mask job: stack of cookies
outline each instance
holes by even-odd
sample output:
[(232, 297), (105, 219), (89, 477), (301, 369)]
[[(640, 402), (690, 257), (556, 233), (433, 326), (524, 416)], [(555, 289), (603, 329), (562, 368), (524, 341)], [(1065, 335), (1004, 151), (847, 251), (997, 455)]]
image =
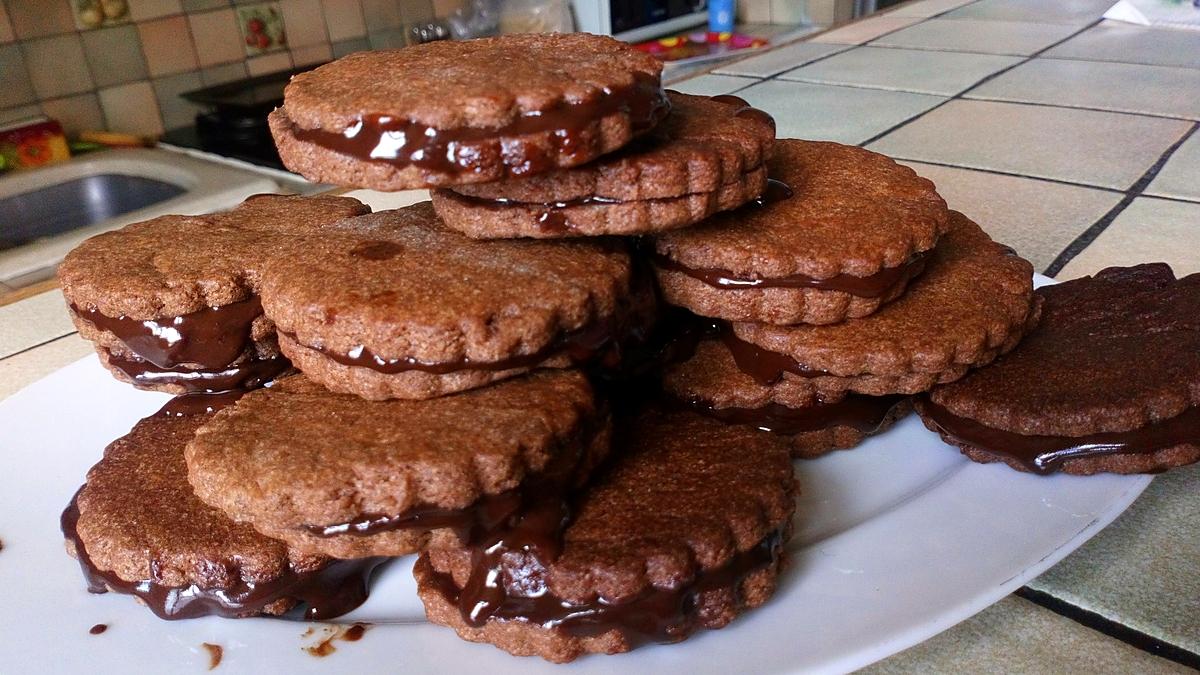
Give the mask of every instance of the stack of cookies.
[[(63, 515), (62, 530), (93, 591), (132, 593), (163, 618), (301, 613), (310, 618), (335, 617), (364, 601), (372, 571), (395, 557), (418, 554), (414, 572), (429, 618), (465, 638), (556, 661), (627, 650), (644, 641), (677, 642), (701, 628), (718, 628), (772, 596), (791, 532), (795, 489), (791, 460), (852, 446), (906, 413), (910, 396), (950, 382), (1012, 350), (1040, 316), (1029, 265), (944, 204), (929, 182), (882, 156), (838, 144), (776, 139), (772, 118), (733, 96), (699, 97), (663, 91), (658, 62), (610, 38), (579, 34), (511, 36), (353, 55), (294, 78), (270, 121), (284, 163), (311, 179), (380, 190), (434, 187), (432, 202), (376, 213), (349, 197), (256, 196), (225, 214), (162, 217), (90, 239), (66, 257), (59, 275), (76, 324), (118, 380), (180, 396), (108, 447)], [(964, 406), (936, 393), (933, 400), (961, 415)]]

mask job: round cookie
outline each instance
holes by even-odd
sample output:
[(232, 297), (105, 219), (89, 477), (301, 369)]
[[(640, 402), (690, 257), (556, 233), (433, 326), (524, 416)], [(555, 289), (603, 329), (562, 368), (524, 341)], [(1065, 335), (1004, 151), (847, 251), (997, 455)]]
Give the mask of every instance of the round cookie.
[(351, 198), (262, 195), (251, 197), (229, 212), (200, 216), (164, 216), (93, 237), (69, 253), (58, 269), (58, 278), (79, 334), (94, 343), (103, 363), (117, 378), (142, 388), (174, 393), (254, 387), (286, 370), (290, 364), (280, 354), (272, 323), (264, 317), (255, 288), (260, 264), (272, 253), (274, 240), (315, 232), (334, 221), (368, 212), (370, 208)]
[(739, 368), (761, 385), (770, 388), (773, 401), (794, 407), (808, 406), (816, 394), (826, 398), (849, 391), (876, 396), (917, 393), (961, 377), (971, 368), (981, 366), (1012, 349), (1037, 320), (1039, 307), (1032, 289), (1032, 265), (1005, 247), (992, 241), (976, 224), (954, 211), (950, 228), (928, 259), (926, 271), (912, 283), (904, 295), (868, 317), (828, 326), (779, 326), (755, 323), (734, 323), (720, 335)]
[(196, 499), (189, 484), (182, 450), (208, 416), (159, 414), (140, 421), (129, 434), (111, 444), (63, 515), (62, 524), (68, 552), (79, 561), (92, 593), (111, 591), (132, 594), (163, 619), (184, 619), (207, 615), (234, 617), (281, 614), (305, 602), (309, 619), (328, 619), (351, 611), (366, 599), (368, 578), (382, 558), (342, 561), (298, 552), (231, 519)]
[(783, 139), (777, 141), (767, 166), (770, 178), (783, 184), (774, 186), (758, 204), (715, 216), (698, 226), (655, 236), (653, 260), (665, 301), (701, 315), (735, 321), (753, 321), (781, 325), (834, 323), (867, 316), (902, 294), (907, 286), (926, 266), (928, 253), (949, 226), (948, 209), (931, 182), (887, 157), (863, 149), (834, 143)]
[(491, 643), (515, 655), (537, 655), (551, 661), (566, 662), (586, 653), (623, 653), (643, 641), (678, 642), (700, 628), (722, 628), (747, 609), (762, 605), (773, 593), (793, 524), (795, 482), (785, 440), (742, 427), (724, 425), (689, 412), (665, 413), (650, 410), (617, 435), (622, 451), (576, 500), (576, 515), (564, 532), (558, 509), (547, 508), (552, 517), (530, 518), (513, 529), (496, 531), (472, 547), (431, 550), (420, 558), (413, 569), (429, 620), (453, 628), (463, 639)]
[(575, 371), (547, 370), (471, 392), (425, 401), (367, 401), (355, 396), (332, 393), (301, 376), (281, 379), (271, 387), (251, 392), (203, 426), (186, 449), (190, 480), (199, 498), (230, 516), (298, 549), (343, 558), (405, 555), (429, 546), (456, 545), (471, 539), (478, 526), (519, 515), (527, 502), (544, 494), (558, 494), (583, 480), (608, 449), (608, 417), (596, 404), (585, 376)]
[(668, 92), (672, 113), (648, 135), (620, 151), (580, 167), (528, 177), (432, 191), (433, 205), (447, 226), (475, 238), (552, 237), (643, 234), (692, 225), (717, 212), (735, 208), (759, 196), (768, 182), (764, 163), (774, 139), (774, 120), (736, 96), (703, 97)]
[(1002, 461), (1019, 470), (1045, 474), (1060, 470), (1070, 474), (1158, 472), (1200, 460), (1200, 273), (1177, 279), (1167, 264), (1155, 263), (1126, 268), (1108, 268), (1094, 275), (1037, 290), (1044, 300), (1041, 322), (1017, 349), (952, 384), (936, 388), (916, 404), (925, 424), (977, 462)]
[(281, 350), (310, 378), (337, 392), (351, 393), (370, 399), (398, 398), (423, 399), (475, 388), (540, 367), (566, 367), (598, 358), (632, 332), (638, 302), (633, 263), (618, 241), (545, 242), (530, 240), (480, 242), (444, 228), (427, 201), (410, 207), (345, 221), (322, 237), (292, 241), (292, 248), (266, 266), (262, 278), (262, 303), (279, 330)]
[(661, 86), (662, 62), (610, 37), (578, 33), (510, 35), (461, 41), (439, 41), (393, 50), (356, 53), (292, 78), (285, 89), (283, 106), (270, 113), (269, 123), (282, 160), (288, 168), (318, 182), (391, 190), (485, 182), (578, 166), (625, 145), (637, 135), (654, 127), (670, 110)]
[(850, 393), (826, 395), (811, 392), (811, 399), (801, 406), (793, 399), (789, 405), (774, 400), (772, 388), (761, 384), (738, 368), (728, 347), (716, 334), (697, 342), (691, 355), (681, 355), (683, 360), (668, 365), (663, 377), (663, 389), (672, 397), (704, 414), (728, 423), (746, 425), (782, 435), (790, 439), (793, 457), (813, 458), (837, 449), (850, 449), (870, 436), (885, 431), (911, 411), (907, 395), (872, 396)]

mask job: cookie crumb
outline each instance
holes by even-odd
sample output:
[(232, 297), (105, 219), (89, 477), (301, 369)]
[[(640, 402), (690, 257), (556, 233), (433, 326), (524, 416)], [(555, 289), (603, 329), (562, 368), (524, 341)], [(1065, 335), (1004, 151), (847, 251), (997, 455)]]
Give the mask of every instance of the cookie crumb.
[(209, 665), (208, 670), (213, 670), (219, 666), (223, 657), (223, 647), (219, 645), (208, 643), (202, 643), (202, 647), (209, 653)]
[[(334, 641), (339, 639), (346, 642), (356, 642), (361, 640), (366, 631), (370, 628), (370, 624), (356, 623), (350, 626), (325, 627), (326, 637), (318, 643), (304, 648), (312, 657), (325, 657), (337, 651)], [(311, 634), (311, 627), (305, 634)]]
[(89, 630), (89, 634), (94, 635), (99, 635), (103, 633), (108, 629), (108, 624), (99, 623), (92, 626)]

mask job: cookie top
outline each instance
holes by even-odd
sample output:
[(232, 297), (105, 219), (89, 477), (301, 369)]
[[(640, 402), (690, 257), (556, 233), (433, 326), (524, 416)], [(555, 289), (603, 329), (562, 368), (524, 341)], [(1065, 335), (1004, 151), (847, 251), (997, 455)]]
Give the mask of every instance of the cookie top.
[(404, 359), (425, 364), (454, 364), (461, 368), (539, 352), (566, 333), (612, 319), (629, 302), (633, 265), (623, 246), (613, 241), (546, 242), (529, 240), (476, 241), (444, 228), (427, 201), (410, 207), (349, 220), (320, 237), (292, 241), (286, 255), (278, 256), (265, 267), (262, 279), (263, 307), (279, 328), (305, 346), (341, 353), (366, 349), (380, 359)]
[[(900, 376), (916, 373), (936, 373), (993, 359), (997, 348), (1022, 334), (1030, 320), (1033, 302), (1032, 265), (1004, 246), (993, 242), (983, 230), (960, 213), (952, 212), (951, 226), (928, 259), (926, 271), (911, 284), (906, 294), (867, 317), (829, 326), (779, 326), (751, 323), (733, 323), (732, 331), (736, 338), (771, 353), (786, 355), (815, 377)], [(912, 392), (863, 391), (872, 394)], [(760, 365), (771, 365), (759, 358)]]
[(271, 239), (313, 232), (337, 220), (369, 212), (369, 208), (353, 198), (261, 195), (249, 198), (229, 212), (198, 216), (163, 216), (92, 237), (70, 252), (58, 269), (58, 278), (67, 301), (85, 310), (96, 310), (105, 316), (150, 319), (182, 315), (247, 299), (253, 293), (252, 284), (262, 260), (271, 252)]
[(356, 123), (364, 114), (398, 117), (438, 129), (503, 127), (530, 113), (546, 110), (565, 102), (578, 104), (598, 99), (609, 89), (631, 86), (638, 72), (656, 79), (661, 75), (661, 62), (613, 38), (583, 33), (514, 35), (458, 41), (435, 41), (402, 49), (358, 52), (293, 77), (285, 89), (285, 109), (289, 118), (302, 127), (341, 132)]
[(733, 96), (703, 97), (668, 91), (672, 113), (650, 133), (620, 151), (580, 167), (533, 176), (479, 184), (456, 186), (452, 192), (492, 202), (516, 202), (530, 204), (552, 204), (594, 197), (623, 201), (667, 198), (714, 191), (762, 164), (768, 155), (774, 139), (774, 122), (768, 114)]
[(713, 217), (698, 226), (658, 235), (654, 239), (656, 253), (678, 264), (696, 270), (717, 269), (740, 278), (768, 279), (800, 275), (822, 280), (842, 274), (864, 278), (906, 263), (916, 254), (931, 249), (948, 226), (949, 216), (945, 203), (935, 190), (933, 183), (887, 157), (863, 149), (835, 143), (782, 139), (776, 141), (768, 164), (770, 177), (790, 186), (792, 196), (772, 201), (759, 208), (747, 207)]
[(957, 382), (933, 389), (931, 399), (957, 416), (968, 418), (990, 427), (1027, 435), (1071, 436), (1127, 431), (1172, 418), (1200, 404), (1200, 273), (1177, 279), (1169, 266), (1160, 262), (1125, 268), (1108, 268), (1095, 275), (1041, 288), (1036, 292), (1044, 298), (1042, 317), (1037, 329), (1024, 339), (1016, 350)]
[(320, 547), (342, 557), (354, 557), (370, 537), (352, 534), (316, 541), (311, 533), (339, 524), (405, 515), (419, 509), (465, 509), (484, 496), (501, 494), (534, 479), (572, 480), (595, 464), (588, 453), (608, 450), (591, 442), (606, 429), (606, 416), (597, 408), (587, 379), (577, 371), (547, 370), (466, 393), (423, 401), (368, 401), (352, 395), (331, 393), (301, 376), (279, 380), (274, 386), (247, 394), (200, 429), (186, 450), (190, 480), (199, 497), (239, 521), (251, 521), (258, 529), (295, 544)]

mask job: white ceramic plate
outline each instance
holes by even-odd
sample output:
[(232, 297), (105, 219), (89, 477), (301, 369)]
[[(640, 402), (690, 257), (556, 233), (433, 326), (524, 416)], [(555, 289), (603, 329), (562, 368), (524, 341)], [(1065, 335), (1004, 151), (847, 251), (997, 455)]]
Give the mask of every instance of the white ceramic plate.
[[(13, 673), (202, 672), (210, 665), (204, 642), (221, 646), (225, 654), (217, 672), (423, 673), (468, 670), (490, 674), (588, 672), (786, 673), (851, 671), (917, 643), (988, 607), (1064, 557), (1118, 516), (1150, 482), (1149, 476), (1041, 477), (1018, 473), (1002, 465), (975, 465), (925, 430), (915, 415), (854, 450), (796, 464), (801, 487), (792, 565), (774, 600), (722, 630), (700, 633), (681, 645), (644, 647), (626, 655), (586, 657), (567, 667), (508, 656), (494, 647), (461, 642), (451, 631), (425, 623), (410, 574), (411, 560), (397, 561), (378, 578), (368, 603), (342, 620), (376, 623), (359, 642), (335, 641), (336, 653), (319, 658), (304, 650), (337, 630), (277, 619), (161, 621), (127, 595), (88, 595), (77, 564), (64, 553), (58, 526), (60, 512), (108, 442), (126, 433), (138, 419), (156, 410), (169, 397), (135, 390), (112, 379), (91, 356), (38, 381), (0, 404), (0, 668)], [(102, 635), (89, 635), (89, 627), (102, 622), (110, 627)]]

